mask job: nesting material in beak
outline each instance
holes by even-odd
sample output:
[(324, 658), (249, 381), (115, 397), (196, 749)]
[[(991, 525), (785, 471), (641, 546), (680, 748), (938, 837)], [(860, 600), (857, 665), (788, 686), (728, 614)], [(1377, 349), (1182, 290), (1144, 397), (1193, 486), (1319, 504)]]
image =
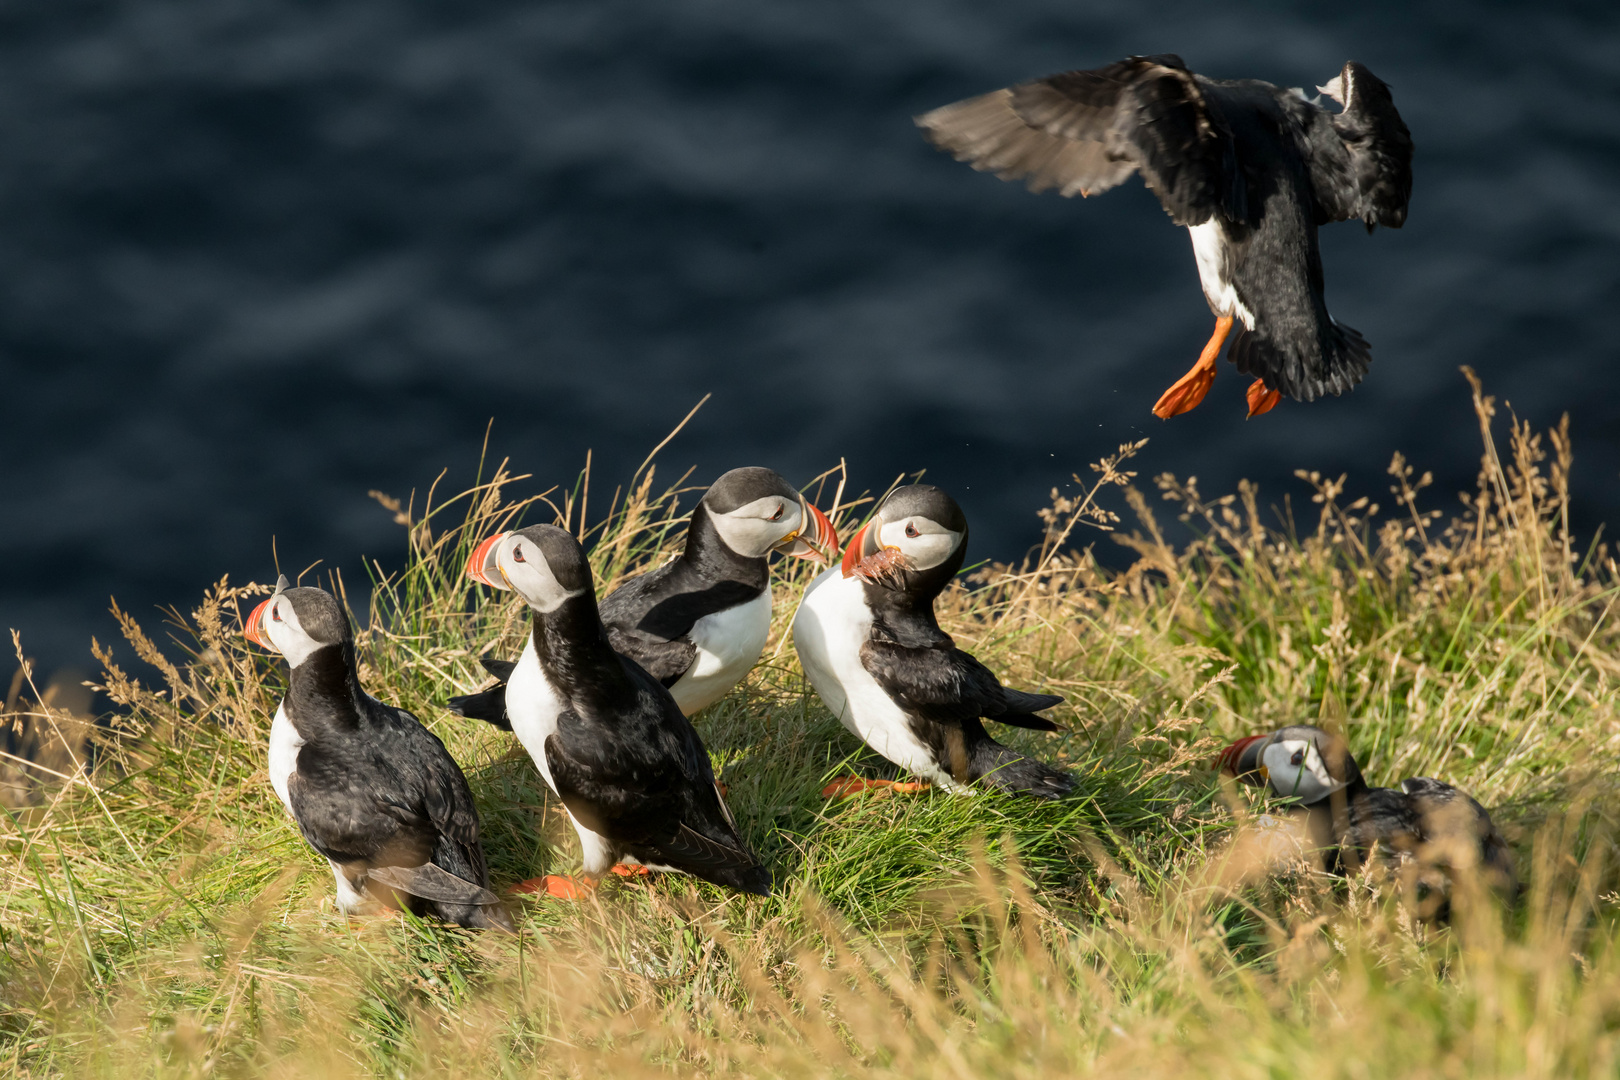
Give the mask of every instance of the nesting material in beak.
[(467, 567), (467, 576), (476, 582), (493, 588), (505, 590), (507, 586), (500, 574), (495, 555), (498, 545), (508, 534), (503, 532), (492, 536), (481, 542), (473, 551)]
[(829, 565), (839, 549), (839, 538), (831, 522), (823, 512), (806, 500), (800, 499), (805, 526), (797, 533), (783, 540), (775, 549), (781, 553), (796, 557), (813, 559)]

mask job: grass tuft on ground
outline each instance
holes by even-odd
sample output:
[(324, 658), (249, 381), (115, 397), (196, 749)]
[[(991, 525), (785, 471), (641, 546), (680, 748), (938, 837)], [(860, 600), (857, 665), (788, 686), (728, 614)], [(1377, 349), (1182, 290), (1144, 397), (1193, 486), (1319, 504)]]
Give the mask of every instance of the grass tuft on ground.
[[(404, 917), (352, 922), (333, 911), (330, 876), (285, 816), (265, 777), (266, 733), (285, 675), (240, 640), (240, 617), (270, 586), (222, 581), (157, 634), (120, 611), (125, 647), (160, 673), (160, 686), (135, 681), (110, 646), (94, 644), (104, 692), (119, 706), (89, 747), (65, 745), (0, 822), (0, 1062), (11, 1076), (635, 1076), (692, 1072), (747, 1076), (1358, 1075), (1572, 1076), (1616, 1071), (1620, 952), (1613, 863), (1620, 675), (1616, 566), (1600, 543), (1577, 549), (1569, 531), (1567, 424), (1540, 434), (1513, 418), (1499, 450), (1495, 406), (1469, 373), (1484, 449), (1478, 485), (1450, 515), (1424, 503), (1430, 480), (1399, 457), (1371, 488), (1302, 471), (1299, 506), (1266, 504), (1254, 486), (1211, 499), (1190, 479), (1158, 476), (1144, 492), (1128, 444), (1043, 512), (1045, 542), (1018, 566), (978, 565), (941, 599), (941, 623), (1014, 686), (1065, 694), (1061, 736), (1014, 731), (1005, 738), (1077, 773), (1078, 794), (1062, 802), (920, 794), (824, 800), (819, 789), (840, 771), (895, 775), (851, 739), (806, 686), (785, 631), (812, 567), (778, 564), (774, 634), (760, 667), (698, 721), (745, 834), (776, 871), (776, 895), (759, 901), (679, 878), (609, 883), (584, 903), (513, 900), (520, 936), (477, 935)], [(657, 485), (651, 458), (623, 489), (592, 496), (588, 470), (571, 489), (511, 499), (522, 480), (502, 465), (466, 493), (416, 506), (377, 495), (404, 528), (405, 569), (373, 577), (358, 642), (365, 686), (417, 713), (464, 763), (480, 808), (496, 886), (574, 867), (573, 832), (511, 736), (446, 712), (441, 702), (484, 684), (478, 654), (515, 655), (527, 620), (518, 602), (471, 585), (461, 571), (479, 538), (517, 522), (558, 521), (588, 544), (601, 589), (670, 555), (697, 490)], [(1436, 774), (1474, 793), (1511, 835), (1528, 890), (1506, 911), (1462, 881), (1454, 927), (1417, 927), (1378, 883), (1264, 874), (1244, 853), (1259, 799), (1216, 782), (1208, 763), (1224, 740), (1302, 720), (1340, 729), (1375, 783)], [(871, 502), (846, 498), (838, 472), (817, 479), (812, 493), (846, 533)], [(6, 707), (44, 733), (53, 714), (26, 668)], [(1078, 541), (1125, 544), (1135, 563), (1112, 572)], [(1191, 526), (1191, 541), (1172, 544), (1158, 519), (1169, 512)]]

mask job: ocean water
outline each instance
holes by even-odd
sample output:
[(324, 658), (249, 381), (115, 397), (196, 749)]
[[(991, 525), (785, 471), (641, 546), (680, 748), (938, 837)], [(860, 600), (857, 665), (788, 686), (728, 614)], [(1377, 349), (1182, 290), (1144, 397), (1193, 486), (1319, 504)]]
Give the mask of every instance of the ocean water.
[[(476, 4), (269, 0), (61, 0), (0, 7), (0, 525), (0, 618), (46, 666), (88, 662), (89, 637), (116, 638), (107, 598), (156, 623), (155, 605), (189, 606), (219, 576), (260, 580), (322, 560), (358, 581), (365, 557), (397, 564), (403, 535), (366, 491), (405, 495), (470, 479), (490, 420), (492, 453), (546, 484), (570, 481), (591, 449), (598, 492), (621, 480), (704, 393), (714, 397), (659, 460), (704, 480), (738, 464), (769, 464), (799, 482), (845, 459), (857, 490), (918, 469), (957, 495), (971, 519), (974, 557), (1014, 558), (1036, 540), (1047, 494), (1124, 441), (1148, 437), (1139, 472), (1193, 474), (1210, 494), (1254, 478), (1268, 503), (1303, 494), (1295, 468), (1351, 473), (1350, 492), (1387, 500), (1386, 463), (1396, 449), (1436, 475), (1434, 506), (1471, 485), (1480, 447), (1460, 364), (1538, 427), (1573, 415), (1579, 524), (1585, 535), (1620, 512), (1620, 10), (1609, 4), (1370, 3), (1333, 5), (926, 0), (490, 0)], [(1136, 180), (1093, 201), (1034, 195), (954, 162), (922, 141), (911, 115), (1009, 82), (1140, 53), (1174, 51), (1200, 72), (1312, 87), (1354, 57), (1390, 83), (1418, 146), (1410, 223), (1398, 232), (1339, 225), (1323, 232), (1330, 308), (1374, 344), (1373, 372), (1354, 394), (1243, 421), (1244, 379), (1226, 365), (1205, 405), (1166, 424), (1149, 407), (1196, 356), (1211, 327), (1187, 239)]]

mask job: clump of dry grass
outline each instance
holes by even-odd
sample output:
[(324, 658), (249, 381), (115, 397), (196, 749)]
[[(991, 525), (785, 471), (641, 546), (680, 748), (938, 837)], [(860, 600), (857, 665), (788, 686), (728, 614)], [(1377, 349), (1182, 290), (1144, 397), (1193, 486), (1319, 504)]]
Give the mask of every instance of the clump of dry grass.
[[(810, 566), (778, 566), (774, 635), (761, 666), (699, 722), (750, 841), (777, 867), (779, 892), (760, 902), (681, 880), (607, 887), (585, 904), (523, 903), (517, 941), (399, 919), (355, 925), (332, 911), (328, 882), (264, 781), (264, 739), (283, 675), (239, 641), (239, 617), (267, 585), (218, 582), (193, 613), (170, 618), (178, 654), (119, 613), (129, 647), (160, 672), (162, 686), (140, 685), (98, 644), (105, 691), (122, 709), (96, 739), (93, 770), (5, 828), (0, 901), (0, 1060), (13, 1072), (131, 1075), (639, 1075), (693, 1070), (740, 1075), (1051, 1076), (1071, 1073), (1572, 1075), (1614, 1071), (1620, 998), (1614, 914), (1615, 566), (1602, 548), (1576, 552), (1568, 527), (1569, 435), (1513, 423), (1501, 457), (1489, 433), (1495, 405), (1473, 385), (1485, 446), (1480, 485), (1448, 522), (1418, 504), (1426, 481), (1396, 457), (1387, 512), (1336, 481), (1305, 472), (1311, 520), (1271, 519), (1254, 488), (1209, 500), (1191, 479), (1157, 478), (1159, 495), (1195, 530), (1191, 543), (1171, 543), (1130, 468), (1141, 443), (1100, 462), (1078, 499), (1053, 498), (1043, 543), (1019, 566), (985, 566), (942, 598), (941, 622), (1016, 685), (1064, 692), (1066, 736), (1015, 735), (1078, 773), (1081, 794), (1066, 803), (935, 796), (824, 802), (817, 791), (834, 769), (879, 770), (808, 691), (784, 633)], [(505, 464), (453, 499), (379, 500), (405, 529), (408, 557), (399, 574), (375, 572), (358, 650), (369, 689), (418, 712), (469, 770), (497, 885), (568, 865), (576, 850), (531, 766), (506, 734), (450, 716), (437, 703), (482, 684), (478, 653), (516, 651), (525, 617), (513, 599), (474, 591), (461, 572), (478, 539), (521, 520), (556, 519), (588, 542), (602, 588), (671, 554), (694, 492), (685, 478), (660, 488), (651, 460), (606, 499), (588, 483), (525, 497)], [(1377, 883), (1272, 875), (1242, 839), (1258, 795), (1220, 788), (1206, 766), (1218, 741), (1302, 718), (1341, 728), (1375, 780), (1432, 772), (1472, 790), (1514, 833), (1531, 889), (1508, 914), (1463, 880), (1451, 929), (1416, 926)], [(863, 511), (836, 469), (814, 483), (842, 533)], [(1102, 529), (1136, 553), (1130, 569), (1113, 573), (1074, 541)]]

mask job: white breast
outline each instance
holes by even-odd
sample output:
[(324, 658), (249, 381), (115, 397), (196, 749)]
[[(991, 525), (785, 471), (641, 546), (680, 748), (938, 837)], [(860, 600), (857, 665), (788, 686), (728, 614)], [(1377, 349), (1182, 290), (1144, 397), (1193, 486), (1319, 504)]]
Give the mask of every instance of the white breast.
[(270, 730), (268, 753), (268, 769), (273, 789), (291, 814), (292, 811), (289, 792), (290, 777), (296, 770), (298, 752), (305, 742), (287, 716), (284, 702), (279, 705)]
[(506, 696), (506, 711), (514, 733), (534, 761), (547, 785), (555, 793), (555, 787), (544, 751), (545, 740), (557, 729), (557, 718), (566, 705), (547, 679), (539, 663), (532, 635), (526, 639), (525, 648), (507, 683)]
[(1248, 330), (1254, 329), (1254, 315), (1243, 303), (1230, 279), (1225, 236), (1218, 219), (1213, 217), (1204, 223), (1189, 228), (1203, 291), (1210, 306), (1217, 315), (1234, 315), (1240, 318)]
[(685, 715), (691, 716), (721, 698), (746, 675), (758, 660), (769, 636), (772, 602), (769, 585), (757, 597), (746, 603), (699, 618), (688, 635), (698, 648), (693, 664), (671, 688), (672, 694)]
[(939, 766), (933, 752), (912, 733), (907, 717), (860, 662), (860, 648), (868, 639), (873, 621), (859, 577), (845, 578), (836, 566), (820, 575), (808, 588), (792, 623), (794, 644), (807, 677), (826, 705), (852, 733), (888, 760), (951, 791), (969, 792)]

